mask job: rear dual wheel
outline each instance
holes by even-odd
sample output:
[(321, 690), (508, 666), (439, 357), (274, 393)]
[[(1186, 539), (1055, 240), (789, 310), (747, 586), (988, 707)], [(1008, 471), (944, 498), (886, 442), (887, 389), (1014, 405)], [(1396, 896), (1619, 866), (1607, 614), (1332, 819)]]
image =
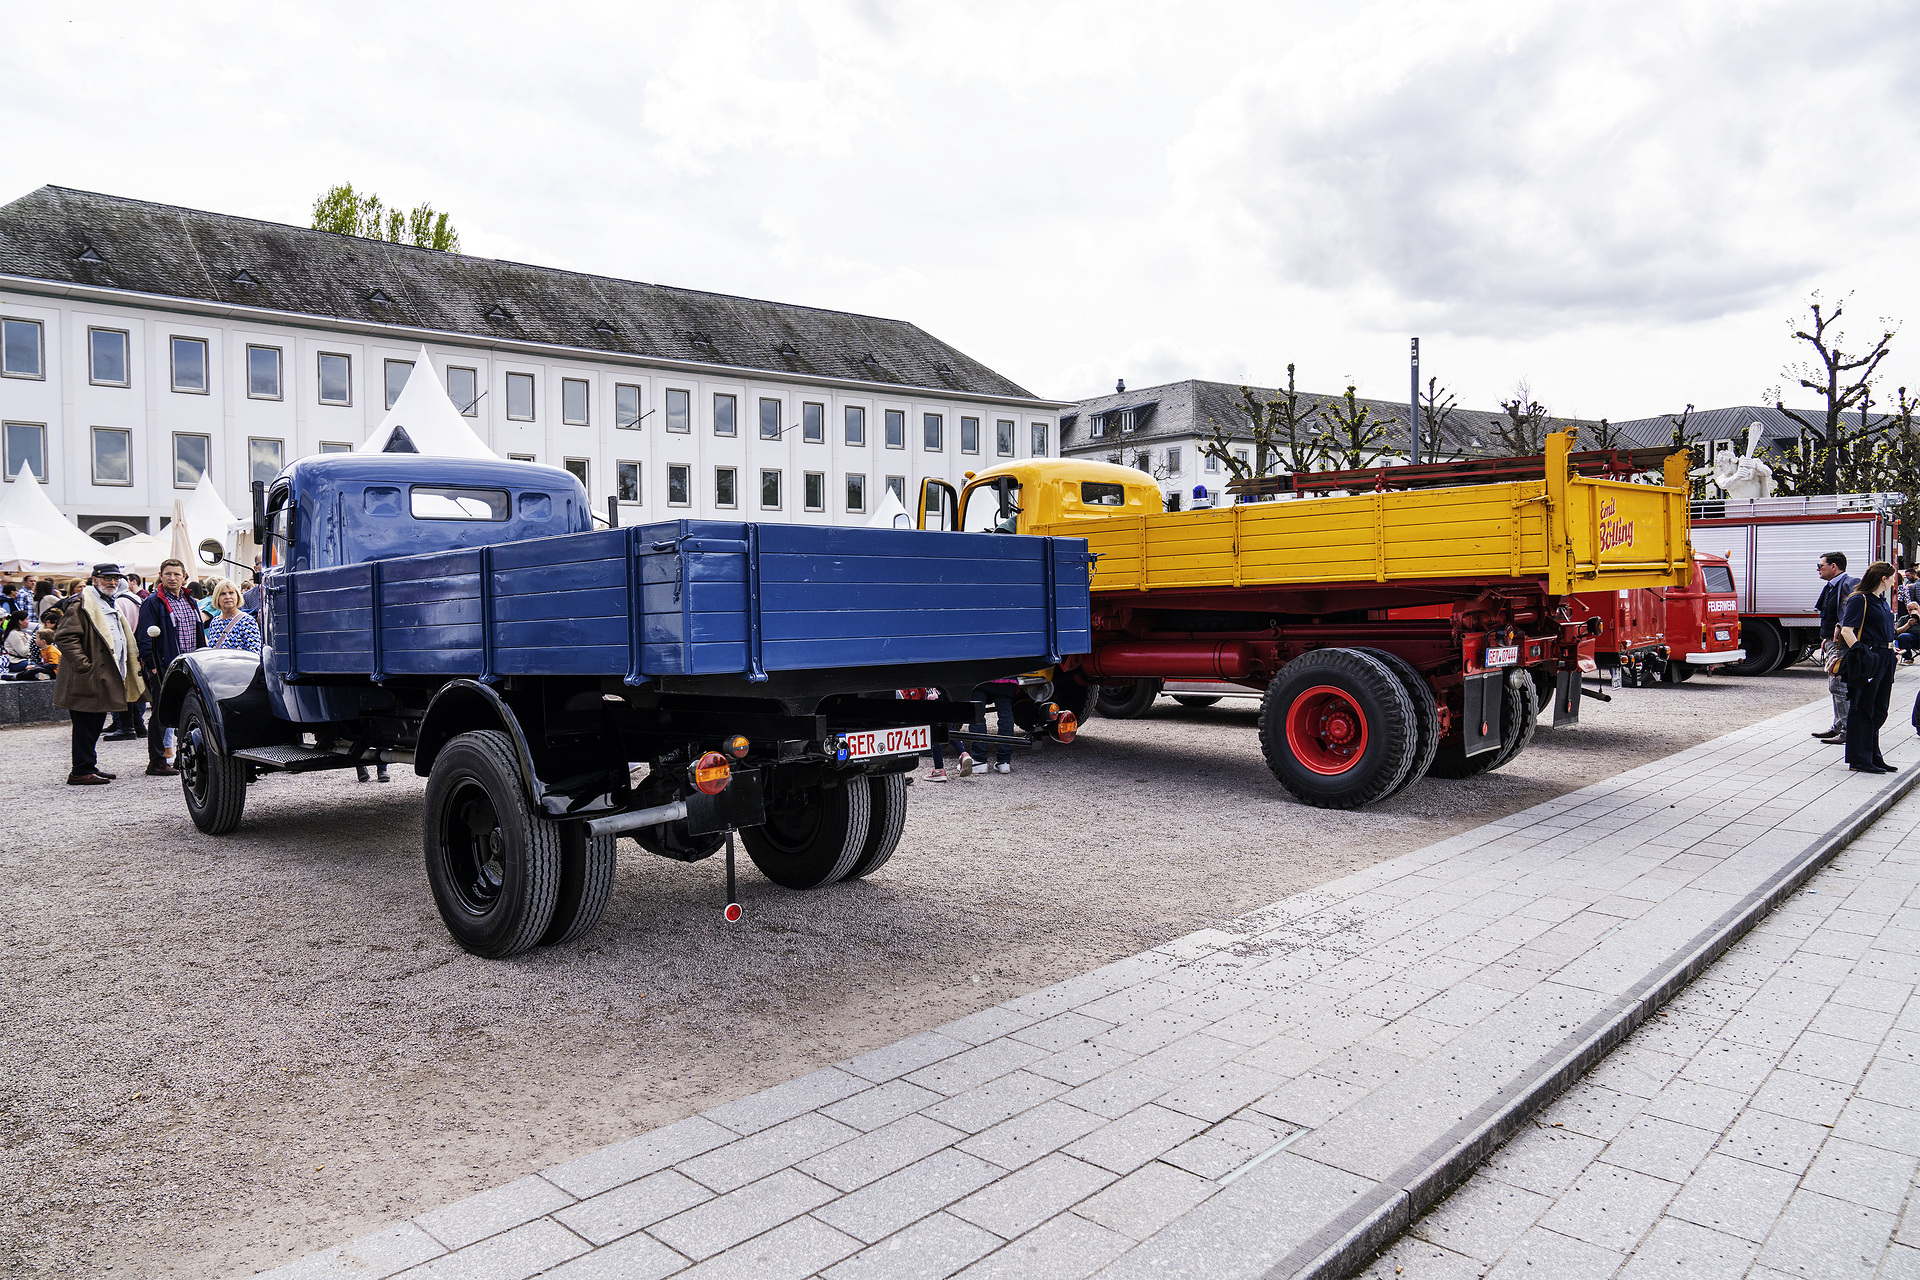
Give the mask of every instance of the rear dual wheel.
[(1269, 686), (1262, 703), (1260, 734), (1263, 753), (1275, 778), (1303, 803), (1323, 808), (1348, 809), (1363, 807), (1389, 796), (1406, 781), (1421, 751), (1419, 715), (1399, 675), (1376, 655), (1360, 650), (1334, 648), (1312, 651), (1288, 663)]
[(1101, 715), (1109, 718), (1126, 719), (1138, 718), (1149, 710), (1161, 691), (1162, 683), (1159, 679), (1141, 678), (1129, 682), (1100, 685), (1096, 687), (1096, 705)]
[(1429, 771), (1432, 776), (1454, 779), (1473, 777), (1496, 769), (1507, 763), (1529, 744), (1535, 732), (1540, 708), (1538, 693), (1530, 677), (1518, 685), (1508, 681), (1502, 694), (1502, 746), (1468, 756), (1464, 754), (1464, 736), (1456, 724), (1456, 730), (1439, 748)]

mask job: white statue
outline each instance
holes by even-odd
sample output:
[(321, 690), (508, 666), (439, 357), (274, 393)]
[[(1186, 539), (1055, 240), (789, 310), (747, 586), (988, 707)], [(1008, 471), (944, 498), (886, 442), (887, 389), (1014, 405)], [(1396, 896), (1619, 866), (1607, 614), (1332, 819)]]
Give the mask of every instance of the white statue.
[(1763, 429), (1760, 423), (1754, 422), (1749, 425), (1746, 455), (1742, 456), (1733, 449), (1717, 451), (1711, 466), (1696, 469), (1689, 474), (1696, 477), (1709, 476), (1727, 499), (1748, 499), (1771, 497), (1773, 492), (1773, 474), (1771, 468), (1756, 457)]

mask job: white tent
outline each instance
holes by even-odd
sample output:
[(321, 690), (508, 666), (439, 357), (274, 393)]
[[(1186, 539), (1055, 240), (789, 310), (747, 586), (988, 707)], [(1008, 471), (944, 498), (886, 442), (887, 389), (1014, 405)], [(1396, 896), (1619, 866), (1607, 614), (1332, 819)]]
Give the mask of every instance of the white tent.
[(883, 497), (871, 519), (867, 522), (868, 527), (912, 529), (914, 525), (910, 514), (890, 489), (883, 489)]
[(429, 355), (423, 345), (416, 358), (413, 370), (394, 404), (371, 435), (355, 451), (366, 453), (415, 453), (424, 455), (495, 459), (499, 457), (478, 436), (447, 395), (434, 371)]
[(29, 463), (22, 462), (14, 481), (0, 497), (0, 571), (83, 576), (95, 565), (111, 558), (109, 550), (69, 521), (47, 497)]
[[(232, 547), (230, 529), (241, 523), (220, 497), (214, 486), (209, 472), (203, 472), (198, 484), (183, 500), (176, 500), (176, 512), (184, 510), (187, 531), (194, 541), (194, 546), (209, 539), (220, 542), (230, 554)], [(189, 558), (190, 565), (198, 562)]]
[(129, 573), (136, 573), (150, 581), (157, 576), (160, 564), (172, 555), (170, 539), (149, 534), (139, 534), (122, 539), (106, 546), (101, 561), (114, 561)]

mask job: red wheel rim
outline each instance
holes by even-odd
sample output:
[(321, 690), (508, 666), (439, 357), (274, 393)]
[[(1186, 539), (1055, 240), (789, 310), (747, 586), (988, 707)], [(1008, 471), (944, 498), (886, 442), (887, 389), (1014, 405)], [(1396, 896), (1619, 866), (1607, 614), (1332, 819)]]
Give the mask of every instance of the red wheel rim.
[(1338, 687), (1323, 685), (1307, 689), (1294, 699), (1287, 712), (1285, 727), (1288, 746), (1295, 759), (1312, 772), (1330, 776), (1343, 774), (1356, 766), (1364, 754), (1368, 741), (1367, 718), (1354, 697)]

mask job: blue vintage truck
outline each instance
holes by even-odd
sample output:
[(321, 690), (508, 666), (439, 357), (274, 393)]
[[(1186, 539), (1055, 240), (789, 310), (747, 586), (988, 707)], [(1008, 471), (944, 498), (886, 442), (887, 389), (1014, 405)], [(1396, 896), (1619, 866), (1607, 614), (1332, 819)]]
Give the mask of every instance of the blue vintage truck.
[[(490, 958), (575, 939), (596, 924), (612, 892), (616, 837), (626, 833), (651, 853), (690, 863), (731, 847), (735, 829), (756, 865), (775, 883), (803, 890), (869, 874), (888, 861), (900, 837), (917, 751), (972, 714), (971, 702), (897, 700), (895, 689), (933, 687), (966, 695), (978, 683), (1048, 666), (1089, 646), (1088, 558), (1083, 540), (684, 519), (598, 530), (584, 489), (569, 472), (529, 463), (356, 453), (303, 459), (254, 492), (254, 528), (265, 555), (262, 654), (207, 649), (180, 657), (164, 676), (156, 713), (181, 731), (177, 759), (187, 810), (200, 831), (217, 836), (239, 825), (248, 786), (264, 775), (409, 761), (428, 781), (422, 834), (428, 878), (442, 918), (461, 947)], [(1042, 686), (1015, 707), (1024, 734), (1071, 737), (1074, 718), (1051, 705)]]

